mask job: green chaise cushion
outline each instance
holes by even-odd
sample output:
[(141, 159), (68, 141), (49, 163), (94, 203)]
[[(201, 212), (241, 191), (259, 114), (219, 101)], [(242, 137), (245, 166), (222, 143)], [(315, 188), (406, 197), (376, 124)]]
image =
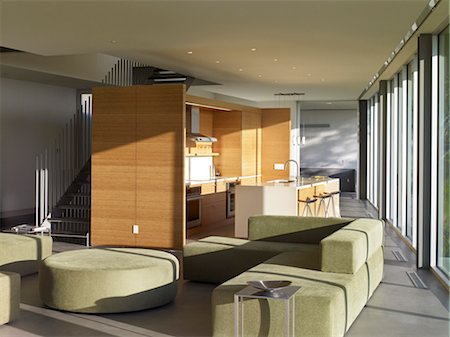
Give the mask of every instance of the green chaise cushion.
[(14, 272), (21, 274), (22, 276), (38, 272), (39, 265), (43, 259), (52, 254), (52, 240), (50, 236), (32, 235), (21, 235), (5, 233), (0, 233), (0, 270)]
[(361, 268), (361, 267), (383, 243), (383, 223), (381, 220), (369, 219), (359, 219), (354, 221), (340, 230), (335, 232), (321, 241), (322, 257), (321, 270), (326, 272), (343, 273), (353, 274)]
[(21, 280), (20, 275), (16, 273), (6, 272), (0, 272), (0, 325), (7, 323), (19, 317), (20, 311), (20, 298)]
[(320, 249), (319, 245), (307, 244), (299, 244), (280, 242), (252, 241), (241, 239), (211, 236), (185, 245), (183, 252), (183, 266), (184, 278), (189, 280), (214, 283), (221, 283), (233, 277), (266, 260), (284, 252), (299, 252), (302, 256), (301, 261), (305, 261), (308, 266), (314, 263), (318, 267), (317, 261), (320, 261)]
[(177, 280), (179, 276), (179, 263), (175, 256), (167, 252), (148, 249), (128, 248), (98, 248), (69, 251), (56, 254), (49, 257), (43, 261), (39, 275), (39, 286), (41, 299), (48, 306), (56, 309), (86, 313), (109, 313), (133, 311), (151, 308), (163, 305), (171, 301), (175, 298), (177, 290)]

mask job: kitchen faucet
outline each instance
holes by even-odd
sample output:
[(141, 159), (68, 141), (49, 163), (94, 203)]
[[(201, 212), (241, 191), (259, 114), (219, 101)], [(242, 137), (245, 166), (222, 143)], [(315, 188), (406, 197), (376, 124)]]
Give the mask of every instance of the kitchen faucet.
[(300, 167), (297, 161), (292, 159), (289, 160), (287, 160), (284, 164), (284, 169), (285, 171), (288, 166), (286, 165), (290, 162), (291, 162), (295, 163), (297, 167), (297, 172), (296, 179), (297, 183), (300, 178)]

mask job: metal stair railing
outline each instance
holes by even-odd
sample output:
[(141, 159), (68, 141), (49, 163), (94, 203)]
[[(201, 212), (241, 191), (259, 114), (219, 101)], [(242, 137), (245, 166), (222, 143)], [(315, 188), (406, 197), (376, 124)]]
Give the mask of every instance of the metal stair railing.
[(76, 112), (53, 142), (43, 151), (36, 158), (35, 183), (35, 194), (36, 198), (35, 211), (35, 225), (39, 226), (46, 220), (50, 220), (53, 209), (57, 206), (59, 202), (89, 160), (91, 155), (91, 131), (92, 109), (92, 95), (83, 95), (82, 105)]

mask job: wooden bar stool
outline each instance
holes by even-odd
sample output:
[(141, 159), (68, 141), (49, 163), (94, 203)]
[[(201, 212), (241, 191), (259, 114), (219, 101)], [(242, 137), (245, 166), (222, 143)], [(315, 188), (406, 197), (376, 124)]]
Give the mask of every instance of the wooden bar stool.
[(315, 203), (318, 200), (315, 198), (311, 198), (307, 197), (306, 200), (299, 200), (299, 202), (305, 203), (305, 206), (302, 213), (302, 216), (305, 216), (305, 212), (307, 217), (308, 216), (308, 212), (310, 217), (312, 217), (316, 215), (315, 211), (314, 214), (311, 209), (311, 205)]
[(332, 195), (331, 194), (326, 192), (322, 192), (322, 193), (318, 195), (314, 195), (314, 198), (316, 198), (319, 200), (319, 204), (316, 215), (317, 214), (318, 216), (320, 213), (320, 209), (322, 208), (324, 212), (324, 217), (328, 217), (329, 216), (329, 212), (330, 200), (332, 199)]

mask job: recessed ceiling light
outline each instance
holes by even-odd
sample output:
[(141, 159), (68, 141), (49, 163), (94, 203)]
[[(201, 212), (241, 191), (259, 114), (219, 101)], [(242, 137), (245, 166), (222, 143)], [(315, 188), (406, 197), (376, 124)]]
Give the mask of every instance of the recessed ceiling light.
[(251, 48), (251, 51), (254, 52), (256, 51), (256, 48)]
[(332, 102), (328, 102), (325, 104), (330, 105), (332, 104)]
[(187, 54), (192, 55), (194, 53), (192, 51), (188, 51)]
[(293, 65), (292, 69), (295, 70), (298, 68), (294, 66)]
[(263, 77), (261, 76), (263, 75), (258, 75), (259, 78)]
[(307, 76), (310, 77), (311, 77), (311, 73), (308, 73)]
[(216, 60), (215, 63), (218, 64), (220, 63), (220, 60)]
[(276, 83), (278, 83), (278, 80), (273, 81)]
[(279, 60), (276, 58), (275, 57), (274, 62), (277, 62)]
[(244, 70), (241, 68), (239, 68), (239, 72), (242, 72)]
[(113, 44), (117, 43), (117, 41), (115, 40), (110, 40), (109, 42)]

